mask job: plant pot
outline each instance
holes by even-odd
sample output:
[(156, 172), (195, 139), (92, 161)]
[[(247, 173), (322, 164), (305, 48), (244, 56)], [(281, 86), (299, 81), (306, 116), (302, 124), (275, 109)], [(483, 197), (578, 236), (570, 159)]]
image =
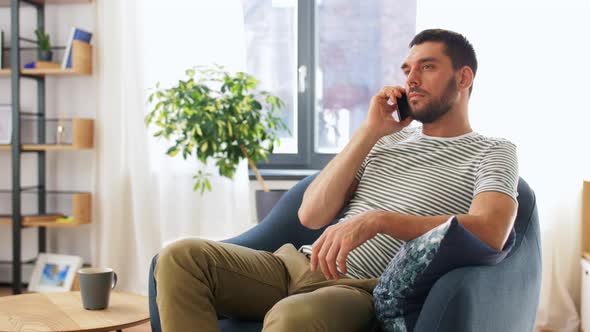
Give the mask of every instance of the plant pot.
[(45, 61), (49, 62), (52, 61), (52, 55), (53, 55), (52, 51), (47, 51), (41, 51), (39, 55), (39, 60), (41, 61)]
[(287, 190), (272, 190), (269, 192), (265, 192), (261, 190), (257, 190), (255, 194), (256, 202), (256, 207), (258, 222), (262, 221), (269, 213), (276, 204)]

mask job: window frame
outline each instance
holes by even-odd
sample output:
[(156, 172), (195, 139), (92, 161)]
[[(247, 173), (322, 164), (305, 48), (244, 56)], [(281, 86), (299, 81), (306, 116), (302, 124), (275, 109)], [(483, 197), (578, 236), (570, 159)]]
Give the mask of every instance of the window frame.
[(304, 65), (308, 68), (305, 82), (306, 88), (304, 92), (297, 91), (297, 122), (298, 126), (297, 139), (298, 152), (296, 154), (276, 153), (270, 154), (268, 163), (262, 161), (256, 165), (261, 169), (291, 169), (318, 170), (323, 168), (335, 155), (318, 153), (314, 151), (314, 147), (316, 119), (315, 114), (316, 106), (316, 67), (319, 51), (319, 47), (317, 11), (317, 5), (315, 0), (306, 0), (297, 2), (297, 69)]

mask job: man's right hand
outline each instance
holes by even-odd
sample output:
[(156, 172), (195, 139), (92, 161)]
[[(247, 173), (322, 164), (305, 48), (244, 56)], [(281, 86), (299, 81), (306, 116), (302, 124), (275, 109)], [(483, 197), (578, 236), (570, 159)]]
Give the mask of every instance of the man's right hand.
[[(381, 137), (392, 134), (401, 130), (410, 124), (413, 120), (411, 116), (409, 116), (404, 120), (398, 123), (393, 117), (393, 113), (396, 109), (396, 98), (401, 98), (402, 94), (405, 93), (405, 89), (399, 86), (385, 86), (379, 93), (372, 97), (367, 117), (365, 121), (365, 127), (373, 133)], [(393, 104), (392, 106), (387, 103), (390, 98)]]

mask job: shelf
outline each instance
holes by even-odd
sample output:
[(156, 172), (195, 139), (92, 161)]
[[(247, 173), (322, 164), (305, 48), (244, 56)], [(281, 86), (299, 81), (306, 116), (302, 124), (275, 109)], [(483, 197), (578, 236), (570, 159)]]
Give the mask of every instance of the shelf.
[[(21, 151), (67, 151), (93, 149), (94, 145), (94, 119), (75, 118), (68, 120), (64, 120), (64, 122), (71, 123), (71, 128), (69, 128), (71, 135), (71, 143), (63, 144), (21, 144)], [(0, 150), (11, 150), (12, 144), (0, 144)], [(52, 120), (53, 123), (58, 120)]]
[[(90, 72), (88, 73), (77, 71), (73, 69), (68, 69), (46, 68), (42, 68), (38, 69), (22, 69), (21, 72), (22, 75), (39, 76), (37, 77), (48, 76), (73, 76), (88, 75), (92, 73)], [(8, 69), (0, 69), (0, 76), (10, 76), (12, 70)]]
[[(29, 2), (33, 2), (39, 4), (87, 4), (93, 2), (90, 0), (32, 0)], [(0, 0), (0, 7), (10, 7), (10, 0)], [(21, 0), (21, 3), (25, 3), (25, 2)]]
[[(48, 76), (65, 76), (88, 75), (92, 75), (92, 45), (78, 41), (73, 41), (72, 46), (72, 68), (65, 69), (57, 68), (47, 68), (25, 69), (21, 69), (21, 74), (39, 77)], [(11, 69), (7, 68), (0, 69), (0, 76), (8, 77), (11, 73)]]
[[(21, 151), (39, 152), (42, 151), (69, 151), (84, 150), (89, 148), (82, 148), (76, 147), (72, 145), (61, 145), (39, 144), (22, 144), (21, 147)], [(0, 150), (11, 150), (11, 145), (2, 144), (4, 145), (0, 145)]]
[[(63, 228), (72, 227), (76, 227), (81, 225), (90, 224), (91, 218), (91, 193), (74, 193), (71, 197), (71, 210), (72, 222), (57, 222), (57, 219), (65, 217), (64, 214), (55, 213), (42, 215), (28, 215), (22, 216), (22, 227), (58, 227)], [(12, 221), (11, 217), (7, 215), (0, 216), (0, 225), (11, 225)]]
[[(22, 69), (21, 72), (22, 75), (39, 76), (37, 77), (48, 76), (74, 76), (87, 75), (91, 73), (78, 72), (72, 69), (62, 69), (46, 68), (41, 69)], [(10, 76), (12, 70), (8, 69), (2, 69), (0, 72), (0, 76)]]

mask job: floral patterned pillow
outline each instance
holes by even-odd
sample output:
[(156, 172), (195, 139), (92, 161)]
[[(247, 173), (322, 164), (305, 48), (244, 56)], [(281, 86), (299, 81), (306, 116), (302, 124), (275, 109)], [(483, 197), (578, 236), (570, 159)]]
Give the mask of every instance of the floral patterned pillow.
[(502, 251), (494, 250), (459, 224), (457, 217), (451, 217), (448, 221), (434, 228), (416, 239), (406, 242), (385, 270), (373, 292), (376, 315), (384, 332), (399, 332), (412, 331), (424, 302), (431, 288), (440, 277), (454, 268), (470, 265), (495, 265), (507, 256), (514, 244), (515, 237), (513, 229)]

